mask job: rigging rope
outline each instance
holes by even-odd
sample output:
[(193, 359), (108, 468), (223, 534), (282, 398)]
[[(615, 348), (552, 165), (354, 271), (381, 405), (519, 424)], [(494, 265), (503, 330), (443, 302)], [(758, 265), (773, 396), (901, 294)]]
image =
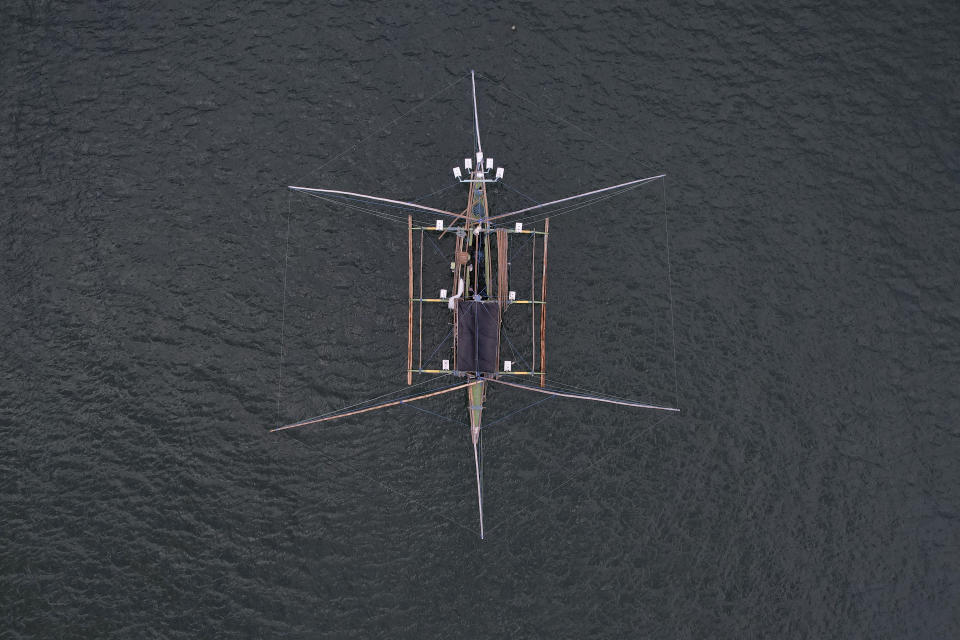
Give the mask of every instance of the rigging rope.
[(282, 382), (284, 355), (285, 329), (285, 311), (287, 284), (288, 252), (289, 245), (291, 212), (290, 195), (288, 191), (287, 204), (287, 213), (286, 236), (284, 248), (284, 262), (281, 313), (281, 321), (280, 344), (277, 397), (276, 418), (276, 422), (279, 427), (280, 421), (280, 414), (282, 390)]

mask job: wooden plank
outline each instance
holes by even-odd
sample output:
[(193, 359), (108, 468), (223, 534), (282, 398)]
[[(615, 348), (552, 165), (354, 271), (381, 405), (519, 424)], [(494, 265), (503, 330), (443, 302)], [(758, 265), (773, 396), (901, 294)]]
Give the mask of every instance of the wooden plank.
[(540, 305), (540, 371), (542, 372), (540, 378), (540, 386), (545, 387), (545, 324), (547, 276), (547, 254), (549, 227), (549, 217), (545, 218), (544, 232), (542, 281), (541, 300), (544, 304)]
[(410, 370), (412, 367), (413, 325), (413, 298), (414, 294), (413, 275), (413, 256), (412, 233), (412, 215), (408, 215), (408, 273), (409, 295), (410, 301), (408, 305), (408, 328), (407, 363), (407, 384), (412, 385), (412, 373)]

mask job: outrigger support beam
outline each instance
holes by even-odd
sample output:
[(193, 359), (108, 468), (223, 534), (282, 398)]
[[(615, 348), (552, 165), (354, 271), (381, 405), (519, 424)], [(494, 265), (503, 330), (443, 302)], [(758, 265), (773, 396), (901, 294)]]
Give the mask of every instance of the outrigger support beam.
[(546, 308), (547, 272), (547, 264), (549, 229), (549, 217), (547, 217), (544, 226), (542, 266), (542, 285), (540, 315), (540, 386), (545, 387), (546, 358), (545, 354)]
[(346, 196), (407, 207), (427, 212), (450, 216), (459, 219), (466, 219), (465, 215), (409, 202), (396, 200), (364, 194), (335, 190), (289, 186), (288, 188), (292, 190), (308, 194), (325, 194), (339, 196)]
[(613, 190), (632, 186), (636, 186), (659, 179), (664, 178), (666, 174), (659, 175), (635, 180), (616, 185), (595, 190), (571, 196), (525, 208), (489, 217), (487, 221), (491, 221), (513, 215), (525, 213), (553, 205)]
[(577, 394), (553, 390), (546, 388), (536, 387), (510, 382), (497, 378), (490, 377), (485, 380), (499, 384), (526, 390), (554, 396), (595, 401), (600, 402), (633, 407), (675, 412), (680, 412), (678, 408), (669, 407), (649, 404), (633, 401), (616, 399), (590, 395), (586, 394)]
[(408, 403), (451, 392), (478, 384), (482, 383), (484, 380), (475, 380), (467, 383), (459, 384), (415, 396), (387, 402), (365, 408), (335, 413), (331, 415), (321, 416), (282, 426), (270, 430), (270, 432), (276, 432), (305, 426), (373, 411)]
[(412, 384), (412, 371), (413, 327), (413, 297), (414, 293), (413, 272), (413, 248), (412, 225), (412, 216), (408, 214), (408, 282), (409, 286), (408, 323), (407, 358), (407, 373), (406, 378), (408, 386)]

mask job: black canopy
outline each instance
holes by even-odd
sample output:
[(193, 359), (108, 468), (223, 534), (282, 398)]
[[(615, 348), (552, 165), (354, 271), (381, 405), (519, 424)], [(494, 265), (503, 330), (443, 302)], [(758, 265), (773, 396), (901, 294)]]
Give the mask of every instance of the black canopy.
[(458, 300), (458, 336), (456, 368), (460, 371), (469, 371), (485, 373), (496, 373), (498, 369), (499, 323), (499, 310), (497, 301)]

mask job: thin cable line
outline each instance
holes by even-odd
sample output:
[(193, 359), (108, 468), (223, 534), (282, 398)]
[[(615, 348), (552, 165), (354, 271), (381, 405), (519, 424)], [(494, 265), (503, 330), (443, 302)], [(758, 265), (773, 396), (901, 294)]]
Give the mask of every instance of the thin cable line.
[[(488, 532), (498, 529), (504, 524), (508, 522), (515, 524), (524, 521), (515, 519), (522, 513), (530, 510), (535, 502), (544, 501), (558, 491), (584, 473), (616, 453), (621, 453), (620, 449), (625, 445), (635, 440), (642, 435), (648, 433), (654, 428), (660, 424), (670, 416), (664, 416), (655, 422), (645, 430), (639, 431), (625, 441), (619, 444), (618, 448), (602, 456), (585, 467), (568, 476), (565, 481), (548, 492), (544, 494), (539, 494), (525, 506), (507, 518), (499, 524), (491, 528), (487, 527)], [(533, 513), (529, 513), (524, 519), (528, 518)]]
[(556, 397), (557, 396), (547, 396), (544, 398), (533, 402), (519, 409), (513, 411), (487, 424), (482, 426), (482, 429), (487, 429), (517, 414), (532, 408)]
[(352, 146), (326, 161), (314, 170), (307, 173), (296, 182), (301, 184), (305, 178), (314, 176), (331, 163), (352, 151), (375, 136), (397, 123), (440, 95), (459, 83), (465, 80), (467, 76), (465, 74), (417, 104), (409, 110), (398, 116), (379, 129), (371, 133)]
[[(629, 153), (625, 150), (614, 146), (595, 134), (587, 131), (576, 124), (572, 123), (539, 105), (538, 103), (506, 87), (504, 83), (497, 81), (478, 73), (477, 76), (482, 77), (496, 85), (503, 90), (531, 104), (534, 108), (579, 131), (593, 140), (619, 153)], [(638, 162), (652, 169), (654, 167), (644, 160), (637, 159)]]
[(394, 488), (383, 481), (361, 471), (352, 465), (337, 459), (327, 454), (299, 439), (291, 433), (284, 432), (288, 438), (291, 438), (301, 445), (309, 449), (318, 455), (337, 465), (348, 468), (357, 474), (379, 485), (388, 491), (412, 503), (475, 536), (475, 531), (464, 526), (458, 522), (412, 497), (407, 493)]
[(316, 416), (280, 427), (271, 431), (277, 431), (303, 427), (320, 422), (351, 416), (362, 413), (389, 408), (408, 401), (419, 400), (449, 392), (458, 388), (463, 388), (470, 385), (457, 383), (429, 391), (425, 394), (413, 394), (382, 403), (375, 404), (359, 409), (350, 411), (346, 410), (340, 410)]
[[(516, 250), (514, 249), (515, 243), (510, 244), (509, 248), (510, 258), (511, 262), (525, 256), (526, 251), (532, 246), (532, 241), (536, 234), (531, 233), (521, 245)], [(497, 228), (494, 224), (490, 226)]]
[(587, 394), (608, 399), (628, 401), (636, 401), (635, 399), (622, 396), (618, 396), (607, 393), (598, 392), (582, 387), (557, 381), (553, 379), (545, 377), (545, 381), (550, 385), (554, 385), (561, 390), (573, 390)]
[[(410, 206), (408, 205), (416, 203), (412, 202), (408, 204), (400, 203), (379, 202), (375, 197), (365, 198), (337, 193), (330, 193), (323, 191), (312, 191), (298, 188), (292, 190), (319, 197), (322, 192), (322, 198), (367, 203), (372, 206), (382, 207), (386, 209), (397, 209), (402, 211), (424, 215), (426, 213), (423, 208)], [(447, 215), (456, 217), (458, 214), (438, 210), (435, 212), (439, 215)], [(389, 215), (384, 210), (383, 215)]]
[(670, 307), (671, 333), (673, 353), (673, 364), (675, 384), (675, 405), (679, 408), (679, 391), (677, 361), (677, 352), (675, 322), (674, 303), (672, 289), (672, 273), (667, 209), (666, 198), (666, 183), (665, 178), (663, 181), (663, 201), (664, 223), (666, 242), (666, 255), (668, 271), (668, 294)]
[(445, 254), (431, 235), (427, 237), (431, 242), (435, 250), (440, 256), (446, 260), (449, 260), (448, 256)]
[(281, 313), (280, 347), (277, 398), (276, 419), (277, 426), (280, 426), (280, 416), (282, 389), (282, 380), (283, 372), (285, 332), (285, 310), (287, 286), (288, 254), (292, 212), (290, 194), (288, 191), (287, 204), (287, 213), (286, 236), (284, 248), (284, 262)]
[(444, 373), (418, 383), (400, 388), (382, 395), (363, 400), (352, 405), (345, 406), (327, 413), (299, 420), (289, 424), (294, 424), (311, 420), (317, 418), (321, 418), (328, 417), (386, 398), (429, 383), (440, 378), (448, 377), (451, 373)]
[(523, 357), (517, 350), (514, 345), (505, 331), (501, 327), (501, 334), (507, 341), (513, 353), (519, 360), (523, 364), (526, 369), (531, 369), (531, 365), (529, 365)]
[(422, 196), (410, 201), (415, 203), (423, 200), (432, 196), (448, 190), (459, 185), (459, 182), (453, 182), (453, 183), (445, 187), (439, 189), (423, 196)]
[(406, 220), (399, 216), (395, 216), (379, 211), (369, 209), (331, 198), (326, 197), (311, 193), (299, 192), (307, 196), (311, 197), (337, 205), (367, 213), (374, 216), (390, 222), (406, 225)]
[(533, 214), (529, 216), (515, 220), (519, 222), (531, 221), (535, 223), (548, 217), (554, 218), (594, 204), (623, 194), (650, 183), (648, 181), (643, 183), (637, 184), (593, 198), (549, 212)]
[(407, 403), (402, 406), (404, 406), (438, 417), (442, 419), (463, 426), (470, 428), (465, 422), (437, 413), (409, 403)]
[[(434, 349), (428, 357), (427, 362), (431, 361), (430, 360), (436, 353), (446, 342), (448, 338), (450, 338), (453, 332), (452, 327), (441, 341)], [(449, 375), (448, 373), (443, 375)]]
[(501, 179), (500, 184), (510, 190), (520, 195), (535, 204), (541, 204), (541, 202), (536, 200), (522, 192), (512, 187)]

